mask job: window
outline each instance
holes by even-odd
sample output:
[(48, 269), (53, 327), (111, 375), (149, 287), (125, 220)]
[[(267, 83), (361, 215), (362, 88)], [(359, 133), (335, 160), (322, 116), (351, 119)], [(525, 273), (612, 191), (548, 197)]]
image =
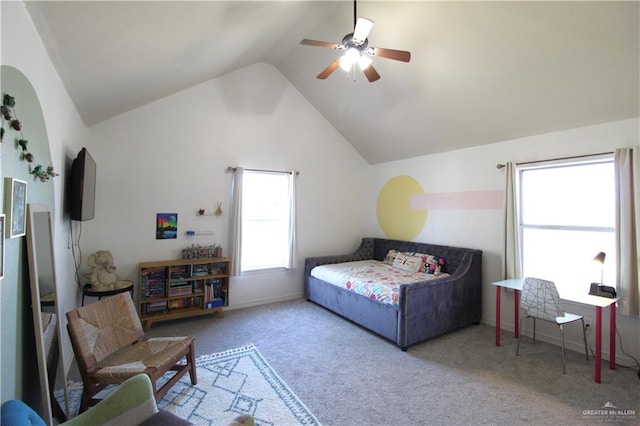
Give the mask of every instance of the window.
[(241, 272), (272, 268), (285, 268), (290, 266), (291, 240), (291, 231), (294, 219), (294, 213), (291, 207), (291, 192), (293, 188), (291, 173), (255, 171), (245, 170), (243, 175), (242, 204), (242, 213)]
[[(587, 160), (541, 163), (535, 165), (519, 166), (517, 170), (519, 198), (519, 226), (523, 277), (532, 276), (554, 281), (563, 297), (578, 292), (582, 294), (588, 291), (590, 283), (603, 281), (605, 285), (615, 286), (615, 190), (613, 157), (601, 156)], [(604, 268), (592, 259), (600, 252), (606, 252)]]

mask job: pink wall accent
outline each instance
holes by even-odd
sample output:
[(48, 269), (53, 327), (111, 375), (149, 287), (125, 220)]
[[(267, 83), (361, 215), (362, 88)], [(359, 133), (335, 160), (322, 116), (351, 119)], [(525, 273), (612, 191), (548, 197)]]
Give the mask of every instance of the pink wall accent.
[(428, 194), (427, 193), (412, 195), (410, 201), (410, 205), (412, 209), (454, 209), (465, 210), (484, 209), (497, 210), (503, 208), (504, 194), (504, 190), (489, 190), (487, 191), (472, 191)]

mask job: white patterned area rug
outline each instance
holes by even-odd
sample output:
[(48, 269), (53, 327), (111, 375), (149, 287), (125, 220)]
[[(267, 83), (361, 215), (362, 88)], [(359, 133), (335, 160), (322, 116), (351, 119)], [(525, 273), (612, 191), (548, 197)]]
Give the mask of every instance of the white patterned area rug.
[[(188, 373), (157, 403), (159, 408), (170, 412), (197, 425), (228, 425), (237, 415), (248, 414), (254, 416), (256, 426), (275, 425), (279, 426), (312, 425), (321, 425), (316, 418), (275, 372), (253, 345), (248, 345), (243, 347), (209, 355), (200, 356), (196, 360), (198, 385), (191, 385)], [(73, 412), (77, 412), (83, 384), (73, 381), (69, 386), (70, 404)], [(57, 399), (63, 396), (56, 394)]]

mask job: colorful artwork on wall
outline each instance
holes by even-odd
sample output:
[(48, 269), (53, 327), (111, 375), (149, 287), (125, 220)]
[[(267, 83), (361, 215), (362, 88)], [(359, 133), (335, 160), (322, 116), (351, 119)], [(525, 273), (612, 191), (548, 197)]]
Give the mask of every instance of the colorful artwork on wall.
[(178, 230), (178, 213), (157, 213), (156, 224), (156, 239), (176, 239)]
[(422, 230), (426, 223), (428, 211), (424, 209), (413, 209), (410, 202), (413, 195), (425, 194), (422, 186), (414, 178), (404, 175), (400, 175), (389, 180), (381, 189), (377, 201), (377, 216), (379, 225), (384, 233), (388, 238), (409, 241), (413, 240)]
[(419, 194), (412, 196), (411, 203), (411, 207), (415, 209), (443, 209), (466, 210), (502, 210), (504, 203), (504, 191), (500, 190), (488, 190), (484, 191), (469, 191), (442, 193)]
[(465, 191), (457, 192), (425, 193), (420, 183), (410, 176), (401, 175), (394, 177), (387, 181), (380, 191), (377, 202), (377, 215), (378, 223), (384, 234), (389, 238), (411, 241), (420, 234), (426, 223), (429, 210), (441, 209), (446, 210), (499, 210), (503, 208), (504, 200), (504, 190)]

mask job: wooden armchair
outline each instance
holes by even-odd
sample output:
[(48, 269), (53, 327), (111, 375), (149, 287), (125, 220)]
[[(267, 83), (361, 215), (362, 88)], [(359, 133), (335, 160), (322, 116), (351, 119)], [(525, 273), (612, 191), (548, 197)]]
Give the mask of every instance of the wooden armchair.
[[(101, 400), (94, 396), (111, 384), (119, 384), (140, 373), (148, 375), (151, 381), (156, 401), (162, 398), (175, 383), (189, 370), (191, 384), (197, 384), (196, 368), (194, 360), (194, 337), (144, 338), (144, 332), (130, 295), (126, 292), (106, 298), (90, 305), (78, 308), (66, 314), (68, 322), (67, 326), (76, 359), (83, 382), (82, 398), (79, 411), (81, 413)], [(156, 382), (168, 371), (176, 371), (158, 390)]]

